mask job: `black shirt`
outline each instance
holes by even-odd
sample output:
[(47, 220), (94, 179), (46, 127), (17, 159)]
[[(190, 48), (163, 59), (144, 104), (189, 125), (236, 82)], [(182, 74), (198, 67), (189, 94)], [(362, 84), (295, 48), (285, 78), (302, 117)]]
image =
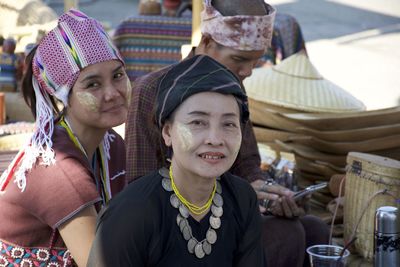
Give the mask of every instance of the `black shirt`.
[[(188, 253), (187, 244), (176, 222), (176, 218), (179, 211), (170, 204), (170, 196), (173, 192), (167, 192), (161, 185), (162, 176), (158, 172), (154, 172), (135, 181), (116, 197), (111, 200), (108, 206), (100, 216), (97, 227), (96, 236), (89, 258), (88, 266), (183, 266), (217, 266), (221, 267), (232, 266), (263, 266), (263, 255), (261, 241), (261, 221), (255, 192), (247, 182), (240, 178), (227, 173), (221, 176), (222, 197), (224, 202), (220, 228), (216, 230), (217, 234), (217, 241), (212, 246), (211, 254), (199, 259), (193, 254)], [(211, 212), (209, 212), (199, 223), (190, 216), (188, 220), (194, 237), (199, 241), (204, 239), (209, 226), (209, 219)]]

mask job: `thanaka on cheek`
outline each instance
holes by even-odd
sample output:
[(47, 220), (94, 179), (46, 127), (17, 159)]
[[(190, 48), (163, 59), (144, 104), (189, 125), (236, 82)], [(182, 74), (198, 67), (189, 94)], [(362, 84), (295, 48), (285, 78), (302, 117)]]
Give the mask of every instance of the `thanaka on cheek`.
[(193, 145), (193, 139), (192, 132), (184, 125), (180, 123), (177, 126), (177, 130), (181, 145), (182, 145), (182, 149), (185, 151), (189, 151)]
[(80, 104), (84, 105), (85, 106), (91, 111), (95, 111), (95, 112), (99, 111), (99, 107), (98, 106), (96, 97), (91, 94), (87, 92), (77, 92), (77, 98)]

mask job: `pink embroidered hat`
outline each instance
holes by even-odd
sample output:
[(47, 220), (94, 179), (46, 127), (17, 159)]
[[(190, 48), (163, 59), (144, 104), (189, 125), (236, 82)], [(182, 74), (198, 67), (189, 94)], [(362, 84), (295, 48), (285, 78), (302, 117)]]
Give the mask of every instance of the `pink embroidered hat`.
[(49, 94), (55, 96), (59, 99), (66, 105), (69, 91), (72, 87), (77, 79), (81, 70), (90, 65), (101, 62), (116, 59), (123, 61), (117, 50), (112, 43), (111, 39), (101, 26), (99, 22), (79, 11), (72, 9), (59, 17), (58, 26), (48, 33), (40, 43), (35, 54), (33, 62), (33, 73), (39, 84), (39, 86)]
[(14, 161), (0, 179), (0, 186), (6, 178), (3, 176), (10, 176), (10, 169), (15, 169), (12, 167), (21, 164), (18, 170), (15, 174), (17, 184), (23, 191), (26, 183), (25, 172), (31, 169), (40, 156), (43, 164), (47, 165), (55, 163), (54, 151), (52, 149), (52, 137), (54, 125), (54, 115), (49, 95), (55, 96), (58, 99), (67, 107), (69, 93), (79, 75), (81, 70), (90, 65), (111, 60), (119, 60), (124, 64), (122, 59), (107, 33), (103, 29), (99, 22), (79, 11), (72, 9), (60, 16), (57, 27), (50, 31), (40, 42), (35, 53), (32, 64), (33, 72), (33, 76), (32, 81), (36, 99), (36, 128), (29, 145), (24, 148), (17, 156), (18, 162)]
[(264, 50), (271, 45), (273, 30), (273, 26), (276, 10), (271, 6), (264, 2), (265, 7), (267, 11), (267, 15), (261, 16), (238, 15), (236, 16), (224, 16), (211, 5), (211, 0), (204, 0), (204, 9), (201, 14), (201, 30), (202, 34), (208, 34), (218, 43), (227, 47), (239, 50), (251, 51), (252, 50)]

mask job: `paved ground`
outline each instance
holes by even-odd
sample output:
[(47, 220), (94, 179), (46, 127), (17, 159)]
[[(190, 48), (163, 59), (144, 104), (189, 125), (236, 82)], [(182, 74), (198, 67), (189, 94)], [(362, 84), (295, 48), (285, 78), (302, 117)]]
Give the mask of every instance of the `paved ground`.
[[(350, 92), (365, 103), (369, 109), (384, 108), (400, 104), (400, 0), (333, 0), (329, 1), (321, 0), (266, 0), (275, 6), (279, 12), (291, 14), (298, 20), (303, 32), (310, 59), (323, 76)], [(110, 27), (115, 27), (121, 20), (131, 15), (137, 14), (137, 6), (138, 0), (81, 0), (80, 8), (88, 14), (96, 18), (109, 23)], [(60, 14), (63, 8), (61, 4), (50, 4)], [(50, 3), (63, 2), (60, 0), (49, 0)]]

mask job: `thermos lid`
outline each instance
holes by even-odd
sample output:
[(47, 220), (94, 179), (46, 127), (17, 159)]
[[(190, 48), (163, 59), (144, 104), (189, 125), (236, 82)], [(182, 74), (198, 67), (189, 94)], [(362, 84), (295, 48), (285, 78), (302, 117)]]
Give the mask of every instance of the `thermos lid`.
[(375, 219), (375, 232), (379, 233), (388, 234), (400, 234), (400, 217), (399, 219), (400, 212), (398, 208), (397, 207), (389, 206), (384, 206), (377, 209)]

